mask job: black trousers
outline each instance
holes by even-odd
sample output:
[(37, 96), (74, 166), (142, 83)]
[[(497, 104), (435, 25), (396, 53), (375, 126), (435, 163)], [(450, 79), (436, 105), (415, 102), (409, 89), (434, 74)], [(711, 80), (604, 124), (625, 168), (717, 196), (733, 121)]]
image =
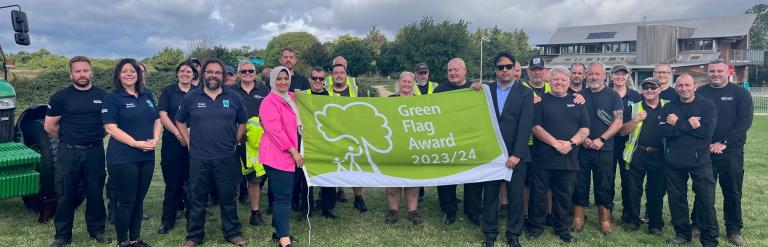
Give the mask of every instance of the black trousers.
[(111, 182), (115, 191), (115, 198), (117, 201), (117, 211), (115, 211), (115, 227), (118, 242), (123, 242), (129, 240), (138, 240), (141, 236), (141, 227), (143, 212), (143, 203), (151, 182), (155, 164), (154, 160), (130, 163), (114, 164), (107, 164), (107, 169), (111, 178)]
[[(484, 188), (486, 184), (484, 183), (468, 183), (464, 185), (464, 198), (463, 202), (464, 208), (464, 213), (468, 218), (480, 221), (479, 220), (482, 212), (483, 194)], [(498, 186), (498, 183), (495, 184)], [(497, 202), (498, 204), (498, 197)], [(498, 196), (498, 190), (497, 193)]]
[(242, 174), (238, 163), (237, 156), (232, 156), (220, 159), (206, 160), (190, 159), (189, 192), (190, 203), (189, 214), (189, 218), (187, 222), (187, 235), (186, 239), (201, 243), (205, 238), (204, 226), (206, 215), (206, 206), (209, 192), (213, 190), (217, 191), (220, 201), (221, 225), (224, 239), (230, 239), (241, 235), (241, 226), (238, 218), (235, 200), (237, 186), (241, 180)]
[(335, 208), (336, 204), (336, 188), (334, 187), (320, 187), (320, 193), (319, 195), (321, 204), (320, 205), (321, 209), (327, 210), (331, 210)]
[(312, 211), (314, 208), (314, 194), (312, 188), (309, 187), (305, 178), (303, 169), (296, 168), (293, 179), (294, 184), (292, 194), (292, 207), (299, 211)]
[(180, 144), (180, 142), (174, 137), (167, 137), (164, 134), (163, 138), (161, 154), (161, 167), (165, 184), (161, 224), (172, 228), (175, 224), (177, 211), (179, 211), (183, 205), (188, 204), (189, 200), (186, 198), (185, 185), (188, 181), (189, 175), (189, 156), (188, 149)]
[(641, 201), (643, 193), (643, 185), (645, 177), (647, 176), (647, 182), (645, 186), (645, 190), (647, 199), (646, 212), (649, 219), (649, 227), (660, 229), (665, 225), (662, 217), (663, 203), (663, 198), (666, 192), (665, 187), (665, 175), (664, 170), (667, 166), (665, 161), (661, 152), (647, 152), (640, 150), (636, 150), (633, 155), (632, 161), (626, 171), (626, 186), (621, 187), (628, 195), (623, 200), (626, 206), (623, 211), (626, 223), (641, 224), (640, 217), (641, 205)]
[(706, 246), (714, 244), (717, 245), (717, 239), (719, 232), (714, 204), (715, 192), (715, 182), (710, 163), (692, 168), (677, 168), (667, 167), (665, 174), (669, 205), (672, 219), (672, 224), (675, 228), (676, 236), (690, 240), (692, 236), (691, 231), (691, 225), (689, 220), (688, 201), (687, 197), (688, 191), (688, 178), (690, 177), (693, 183), (692, 188), (695, 194), (694, 207), (698, 209), (695, 218), (701, 233), (699, 238), (702, 244)]
[(443, 186), (437, 186), (438, 199), (441, 209), (444, 214), (451, 214), (455, 215), (457, 208), (457, 200), (456, 191), (457, 185), (445, 185)]
[[(56, 231), (55, 238), (67, 240), (72, 239), (72, 228), (75, 208), (83, 196), (79, 193), (84, 192), (87, 201), (85, 213), (85, 218), (89, 235), (94, 235), (105, 233), (105, 226), (106, 214), (104, 204), (103, 193), (106, 174), (105, 167), (105, 158), (103, 146), (100, 142), (87, 149), (76, 148), (64, 143), (60, 143), (55, 170), (55, 186), (58, 196), (58, 202), (56, 212), (54, 216), (54, 223)], [(82, 184), (83, 192), (78, 191)]]
[(595, 205), (602, 206), (612, 210), (614, 205), (613, 201), (614, 195), (615, 166), (613, 162), (613, 151), (599, 151), (582, 148), (578, 157), (580, 165), (580, 170), (578, 174), (577, 181), (573, 197), (573, 203), (577, 205), (586, 207), (589, 206), (589, 198), (590, 186), (594, 181), (594, 189)]
[(554, 231), (558, 234), (567, 234), (569, 225), (568, 218), (571, 207), (571, 202), (573, 193), (576, 183), (578, 171), (564, 170), (550, 170), (534, 168), (533, 176), (530, 187), (529, 200), (527, 230), (533, 233), (539, 233), (543, 231), (547, 215), (547, 191), (552, 190), (552, 216), (554, 219)]
[(510, 181), (504, 181), (504, 180), (484, 182), (482, 187), (483, 191), (482, 217), (481, 224), (485, 238), (495, 240), (499, 233), (499, 224), (498, 207), (500, 183), (507, 183), (507, 193), (508, 200), (506, 232), (505, 233), (507, 240), (518, 239), (522, 232), (524, 222), (523, 207), (523, 194), (528, 166), (526, 163), (520, 163), (515, 167)]
[[(727, 234), (740, 234), (743, 224), (741, 203), (744, 173), (744, 157), (743, 148), (730, 150), (721, 154), (710, 154), (712, 162), (714, 180), (719, 183), (723, 197), (723, 207), (724, 221)], [(691, 217), (693, 224), (697, 224), (694, 214), (698, 213), (698, 209), (695, 205)]]
[[(623, 158), (623, 153), (624, 145), (622, 145), (620, 150), (617, 144), (614, 149), (613, 156), (613, 160), (615, 160), (611, 163), (616, 165), (619, 171), (621, 182), (620, 180), (621, 194), (622, 211), (621, 220), (624, 222), (634, 222), (627, 214), (627, 209), (630, 208), (628, 183), (629, 168)], [(614, 194), (615, 196), (615, 189)]]

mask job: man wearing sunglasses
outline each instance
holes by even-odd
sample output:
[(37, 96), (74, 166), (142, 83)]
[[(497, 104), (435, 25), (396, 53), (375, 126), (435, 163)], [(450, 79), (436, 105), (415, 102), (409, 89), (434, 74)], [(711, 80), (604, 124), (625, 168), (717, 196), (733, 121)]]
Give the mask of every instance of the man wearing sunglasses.
[(288, 90), (292, 92), (296, 89), (305, 90), (309, 89), (309, 82), (306, 78), (301, 75), (294, 72), (294, 68), (297, 62), (297, 59), (295, 50), (291, 48), (284, 48), (280, 54), (279, 62), (281, 66), (288, 68), (291, 72), (291, 84)]
[(312, 69), (310, 73), (310, 90), (305, 91), (307, 94), (318, 95), (324, 95), (328, 96), (329, 94), (325, 87), (325, 70), (321, 67), (317, 66)]
[[(254, 64), (250, 60), (239, 62), (237, 70), (237, 75), (240, 79), (240, 84), (230, 87), (242, 97), (246, 108), (247, 118), (258, 117), (261, 102), (270, 91), (264, 82), (256, 81), (256, 69)], [(257, 174), (256, 170), (244, 175), (240, 188), (239, 202), (244, 203), (250, 202), (251, 214), (249, 223), (254, 226), (263, 225), (264, 221), (259, 208), (261, 187), (259, 182), (264, 174)], [(237, 147), (237, 155), (240, 159), (241, 166), (246, 164), (246, 151), (244, 138), (242, 143), (239, 143)]]
[(638, 229), (641, 223), (639, 216), (643, 191), (643, 182), (647, 175), (647, 181), (645, 189), (647, 201), (646, 210), (649, 219), (648, 226), (648, 233), (657, 236), (661, 236), (664, 223), (662, 217), (663, 199), (665, 192), (665, 179), (664, 169), (666, 165), (662, 152), (663, 146), (658, 123), (661, 118), (661, 110), (669, 101), (660, 99), (661, 87), (655, 78), (646, 78), (641, 84), (644, 101), (633, 103), (624, 113), (624, 124), (620, 131), (620, 135), (628, 137), (622, 156), (626, 167), (621, 168), (627, 170), (627, 174), (622, 178), (627, 180), (623, 190), (627, 190), (626, 197), (621, 199), (625, 202), (623, 212), (625, 216), (625, 230), (634, 231)]
[[(414, 74), (416, 74), (416, 83), (414, 84), (415, 88), (414, 93), (416, 95), (423, 95), (432, 94), (437, 86), (437, 83), (429, 81), (429, 66), (425, 63), (420, 63), (415, 66), (414, 70)], [(423, 196), (423, 192), (419, 194)]]

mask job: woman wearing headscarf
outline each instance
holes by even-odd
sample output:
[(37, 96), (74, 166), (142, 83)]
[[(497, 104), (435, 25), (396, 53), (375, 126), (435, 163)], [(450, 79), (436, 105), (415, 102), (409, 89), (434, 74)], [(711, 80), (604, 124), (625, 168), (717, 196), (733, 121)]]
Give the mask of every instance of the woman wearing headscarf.
[(289, 235), (290, 207), (294, 178), (294, 173), (297, 167), (303, 167), (303, 158), (298, 149), (298, 135), (301, 126), (294, 94), (289, 89), (291, 82), (290, 72), (286, 67), (280, 66), (273, 69), (270, 73), (270, 79), (271, 91), (263, 101), (260, 108), (259, 113), (264, 130), (259, 149), (259, 162), (263, 163), (270, 183), (269, 189), (273, 194), (272, 208), (273, 212), (272, 225), (275, 229), (274, 238), (278, 239), (280, 246), (291, 246), (292, 241)]

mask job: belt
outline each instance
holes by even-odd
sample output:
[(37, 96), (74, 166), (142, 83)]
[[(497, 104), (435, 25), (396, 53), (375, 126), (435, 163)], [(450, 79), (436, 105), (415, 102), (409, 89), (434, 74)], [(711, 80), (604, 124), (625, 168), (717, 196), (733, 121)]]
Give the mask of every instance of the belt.
[(657, 152), (660, 150), (657, 148), (652, 147), (640, 146), (638, 145), (636, 149), (641, 151), (648, 152)]
[(97, 143), (84, 145), (73, 144), (65, 143), (61, 143), (64, 147), (74, 149), (80, 149), (85, 150), (90, 149), (97, 146), (97, 145), (101, 145), (101, 143)]

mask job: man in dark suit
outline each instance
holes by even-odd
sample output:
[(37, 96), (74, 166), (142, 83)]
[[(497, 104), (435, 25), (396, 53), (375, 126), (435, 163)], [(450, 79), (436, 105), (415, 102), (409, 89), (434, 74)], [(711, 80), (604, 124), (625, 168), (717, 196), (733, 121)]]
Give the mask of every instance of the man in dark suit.
[[(498, 219), (498, 210), (499, 188), (500, 183), (506, 183), (507, 187), (506, 191), (509, 202), (507, 209), (507, 221), (506, 236), (509, 246), (520, 246), (518, 239), (522, 231), (523, 225), (523, 190), (527, 167), (531, 157), (527, 143), (530, 136), (533, 122), (533, 91), (514, 80), (515, 57), (507, 52), (501, 52), (494, 57), (497, 81), (490, 85), (491, 96), (499, 126), (509, 157), (505, 165), (514, 171), (510, 181), (490, 181), (482, 183), (482, 203), (481, 224), (485, 237), (483, 246), (493, 246), (499, 232)], [(481, 200), (471, 202), (479, 204)]]

